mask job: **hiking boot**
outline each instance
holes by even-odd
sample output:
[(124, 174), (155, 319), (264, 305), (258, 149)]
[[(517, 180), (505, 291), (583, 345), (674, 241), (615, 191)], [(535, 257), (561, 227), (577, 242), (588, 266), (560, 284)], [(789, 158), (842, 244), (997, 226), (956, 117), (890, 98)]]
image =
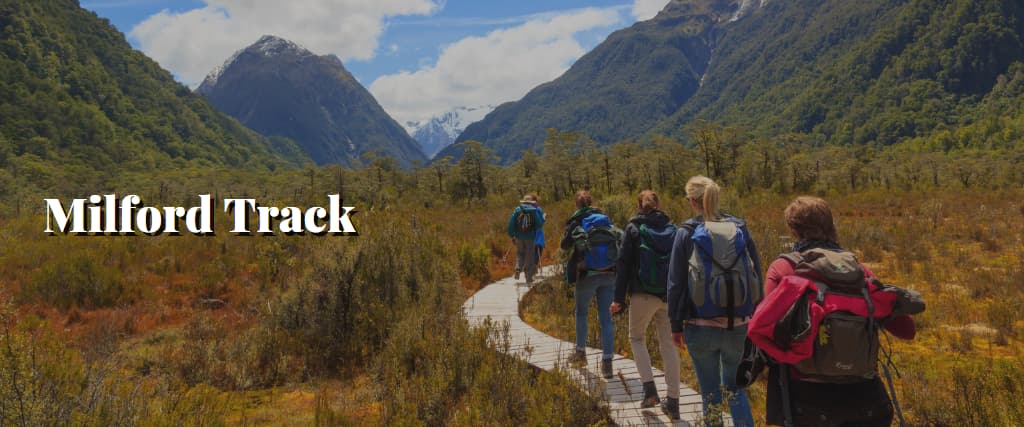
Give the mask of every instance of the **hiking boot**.
[(568, 359), (569, 363), (576, 366), (584, 366), (587, 364), (586, 353), (582, 350), (576, 350)]
[(643, 383), (644, 396), (641, 404), (641, 408), (652, 408), (661, 403), (654, 381)]
[(521, 272), (521, 270), (520, 269), (516, 269), (514, 275), (514, 280), (519, 280)]
[(662, 412), (666, 415), (672, 420), (680, 420), (679, 399), (675, 398), (667, 397), (665, 401), (661, 405)]
[(601, 364), (601, 371), (602, 375), (605, 379), (609, 379), (613, 378), (612, 359), (602, 359)]

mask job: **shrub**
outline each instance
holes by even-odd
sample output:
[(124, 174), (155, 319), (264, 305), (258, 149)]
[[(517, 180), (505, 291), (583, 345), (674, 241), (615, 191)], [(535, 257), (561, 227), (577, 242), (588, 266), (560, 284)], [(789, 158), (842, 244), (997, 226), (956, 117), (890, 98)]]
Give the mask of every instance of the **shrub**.
[(31, 300), (40, 301), (64, 310), (68, 309), (73, 305), (87, 309), (113, 306), (130, 300), (118, 270), (105, 266), (90, 255), (80, 254), (65, 260), (56, 260), (45, 265), (24, 288), (23, 295)]
[(464, 244), (459, 246), (458, 253), (458, 258), (460, 271), (463, 276), (471, 278), (477, 281), (482, 285), (489, 283), (491, 279), (489, 268), (489, 252), (487, 247), (483, 245), (476, 245)]

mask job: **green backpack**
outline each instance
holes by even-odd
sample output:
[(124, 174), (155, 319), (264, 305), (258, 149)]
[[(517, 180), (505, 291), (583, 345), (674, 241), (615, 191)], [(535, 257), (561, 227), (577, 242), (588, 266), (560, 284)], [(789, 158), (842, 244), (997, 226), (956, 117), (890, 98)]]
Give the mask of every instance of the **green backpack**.
[(670, 223), (662, 227), (654, 228), (649, 227), (645, 224), (640, 225), (639, 230), (640, 240), (638, 262), (638, 274), (639, 282), (643, 291), (656, 295), (665, 295), (667, 291), (668, 268), (675, 237), (676, 227)]

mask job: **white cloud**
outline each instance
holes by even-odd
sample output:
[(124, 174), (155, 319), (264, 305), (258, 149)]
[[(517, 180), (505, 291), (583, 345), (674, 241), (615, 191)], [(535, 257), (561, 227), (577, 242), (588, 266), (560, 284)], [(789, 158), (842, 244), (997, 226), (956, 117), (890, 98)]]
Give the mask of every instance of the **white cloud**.
[(204, 0), (207, 6), (179, 13), (165, 10), (150, 17), (133, 28), (129, 35), (138, 41), (141, 49), (188, 84), (197, 84), (210, 71), (237, 50), (254, 42), (262, 35), (269, 34), (289, 39), (319, 54), (334, 53), (342, 59), (371, 59), (376, 51), (385, 17), (400, 15), (428, 15), (440, 9), (441, 5), (430, 0), (378, 0), (371, 2), (358, 0)]
[(584, 9), (569, 12), (565, 14), (544, 16), (511, 28), (498, 30), (481, 37), (467, 37), (445, 47), (436, 61), (413, 72), (406, 71), (377, 78), (370, 86), (370, 90), (383, 107), (400, 123), (425, 119), (461, 106), (494, 105), (520, 98), (535, 86), (558, 77), (577, 59), (586, 52), (574, 37), (577, 33), (621, 24), (621, 18), (617, 9)]
[(634, 0), (632, 11), (633, 16), (639, 21), (647, 20), (652, 18), (668, 4), (668, 0)]

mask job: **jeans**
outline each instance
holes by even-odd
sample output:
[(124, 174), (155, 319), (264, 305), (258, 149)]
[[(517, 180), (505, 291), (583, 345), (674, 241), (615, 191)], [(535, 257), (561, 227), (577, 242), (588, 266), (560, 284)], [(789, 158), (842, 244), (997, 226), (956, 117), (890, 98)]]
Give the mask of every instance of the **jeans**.
[(709, 407), (722, 405), (723, 399), (723, 389), (729, 393), (728, 403), (735, 427), (754, 427), (750, 404), (744, 389), (736, 386), (736, 370), (742, 355), (744, 340), (747, 333), (747, 325), (737, 326), (732, 330), (717, 327), (688, 325), (684, 329), (685, 342), (692, 360), (702, 395), (705, 420), (707, 426), (722, 426), (721, 418), (708, 415), (712, 413)]
[(588, 327), (588, 316), (590, 303), (596, 293), (603, 359), (608, 360), (614, 356), (614, 329), (609, 308), (614, 299), (615, 283), (615, 273), (589, 273), (587, 276), (577, 282), (574, 294), (575, 298), (576, 338), (576, 350), (585, 350)]
[(631, 295), (629, 313), (629, 337), (637, 368), (643, 383), (654, 381), (650, 355), (646, 343), (646, 331), (651, 323), (655, 323), (661, 354), (664, 364), (665, 381), (667, 388), (667, 397), (679, 399), (680, 367), (678, 352), (672, 341), (671, 328), (667, 303), (660, 298), (652, 295), (637, 292)]

